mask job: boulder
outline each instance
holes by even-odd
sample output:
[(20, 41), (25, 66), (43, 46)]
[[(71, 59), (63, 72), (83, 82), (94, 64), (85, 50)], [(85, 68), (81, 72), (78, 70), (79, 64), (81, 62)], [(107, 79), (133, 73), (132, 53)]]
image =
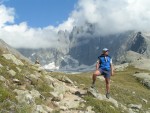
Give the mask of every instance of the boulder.
[(21, 69), (18, 67), (15, 68), (19, 71), (17, 72), (21, 72)]
[(142, 60), (135, 61), (132, 63), (130, 64), (136, 67), (135, 68), (141, 69), (150, 70), (149, 66), (150, 68), (150, 59), (140, 59)]
[(37, 90), (33, 89), (30, 91), (30, 93), (32, 96), (32, 97), (36, 98), (40, 98), (41, 95)]
[(53, 96), (52, 101), (61, 101), (63, 99), (64, 95), (62, 94), (58, 94), (58, 92), (51, 92), (49, 93)]
[(16, 74), (17, 73), (13, 70), (9, 70), (8, 72), (11, 76), (15, 76)]
[(36, 107), (34, 109), (33, 113), (50, 113), (54, 110), (53, 109), (47, 106), (43, 105), (36, 105)]
[(123, 71), (130, 65), (127, 63), (123, 63), (125, 64), (115, 65), (114, 67), (116, 72), (117, 71)]
[(0, 64), (0, 68), (4, 67), (2, 66), (4, 65)]
[(135, 110), (138, 109), (139, 111), (142, 107), (142, 104), (129, 104), (128, 107)]
[(3, 83), (6, 79), (2, 76), (0, 76), (0, 81), (3, 81)]
[(59, 80), (63, 82), (68, 83), (74, 85), (73, 81), (68, 78), (68, 77), (61, 75), (58, 76), (58, 80)]
[(17, 85), (21, 85), (21, 82), (17, 79), (13, 79), (13, 82), (19, 84)]
[(148, 88), (150, 89), (150, 74), (148, 73), (137, 73), (132, 76), (135, 76), (138, 80), (139, 78), (140, 82)]
[(66, 84), (61, 82), (55, 82), (53, 83), (54, 91), (55, 92), (57, 92), (59, 94), (64, 94), (68, 91), (70, 91), (66, 88)]
[(2, 55), (5, 59), (10, 60), (12, 60), (14, 64), (19, 65), (24, 65), (21, 60), (17, 59), (14, 55), (10, 54), (4, 54)]
[(38, 80), (40, 76), (41, 75), (29, 74), (31, 75), (27, 75), (26, 78), (28, 78), (30, 80)]
[(17, 93), (16, 99), (17, 99), (19, 103), (24, 104), (30, 104), (35, 103), (35, 101), (31, 94), (30, 94), (28, 90), (23, 91), (25, 90), (21, 90), (15, 89), (14, 92)]
[(100, 94), (97, 90), (93, 88), (89, 88), (87, 92), (87, 93), (100, 100), (104, 100), (112, 103), (117, 107), (119, 106), (117, 101), (114, 99), (110, 97), (108, 100), (105, 96), (105, 95)]
[(89, 105), (86, 109), (87, 113), (95, 113), (92, 109), (91, 105), (90, 107)]
[(48, 85), (52, 85), (53, 82), (57, 80), (48, 75), (45, 75), (45, 81)]
[(142, 101), (145, 102), (146, 105), (148, 102), (149, 101), (143, 98)]

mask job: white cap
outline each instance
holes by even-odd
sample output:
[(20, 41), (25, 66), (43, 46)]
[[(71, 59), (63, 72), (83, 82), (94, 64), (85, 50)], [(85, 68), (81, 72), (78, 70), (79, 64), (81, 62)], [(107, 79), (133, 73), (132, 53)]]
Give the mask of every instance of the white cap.
[(103, 49), (104, 52), (109, 50), (110, 49), (104, 48)]

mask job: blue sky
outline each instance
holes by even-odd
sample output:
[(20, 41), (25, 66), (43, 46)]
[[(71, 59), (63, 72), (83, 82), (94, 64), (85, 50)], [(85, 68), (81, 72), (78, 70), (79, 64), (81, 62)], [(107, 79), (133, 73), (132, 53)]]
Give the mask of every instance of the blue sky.
[(67, 19), (72, 11), (74, 10), (75, 4), (76, 4), (78, 0), (6, 0), (3, 4), (8, 7), (11, 7), (15, 9), (15, 23), (20, 23), (24, 21), (27, 22), (30, 27), (45, 27), (51, 25), (56, 26), (63, 22), (63, 21), (67, 20)]

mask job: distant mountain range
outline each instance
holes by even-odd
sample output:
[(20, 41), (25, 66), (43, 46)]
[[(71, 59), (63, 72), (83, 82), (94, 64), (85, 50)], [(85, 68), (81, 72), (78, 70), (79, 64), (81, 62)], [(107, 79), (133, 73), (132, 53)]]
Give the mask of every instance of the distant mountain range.
[(138, 53), (145, 57), (149, 58), (150, 56), (150, 33), (135, 31), (129, 31), (121, 33), (110, 35), (102, 36), (99, 34), (95, 33), (95, 30), (94, 25), (87, 25), (89, 26), (85, 29), (84, 27), (74, 27), (71, 33), (70, 33), (66, 31), (59, 31), (58, 34), (59, 38), (58, 40), (58, 44), (57, 48), (48, 48), (32, 49), (18, 48), (17, 50), (23, 54), (25, 56), (34, 62), (37, 58), (44, 67), (45, 64), (47, 69), (52, 69), (71, 70), (75, 70), (80, 68), (84, 69), (90, 66), (90, 68), (94, 65), (97, 59), (97, 58), (101, 53), (102, 48), (106, 47), (109, 48), (110, 52), (110, 56), (112, 56), (113, 60), (113, 62), (117, 64), (120, 63), (128, 62), (125, 56), (127, 51), (133, 51)]

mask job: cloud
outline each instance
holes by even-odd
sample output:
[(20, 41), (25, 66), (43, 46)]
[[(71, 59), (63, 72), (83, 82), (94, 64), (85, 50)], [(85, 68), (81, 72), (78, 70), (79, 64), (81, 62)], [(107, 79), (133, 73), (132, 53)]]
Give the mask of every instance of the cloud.
[(97, 29), (97, 32), (104, 35), (109, 34), (127, 31), (130, 30), (149, 30), (150, 22), (150, 6), (149, 8), (150, 1), (148, 0), (79, 0), (79, 1), (76, 8), (72, 13), (72, 18), (74, 18), (75, 22), (76, 25), (80, 25), (85, 26), (86, 21), (87, 22), (96, 25)]
[(15, 15), (14, 10), (13, 8), (7, 8), (3, 5), (0, 5), (0, 27), (5, 26), (5, 24), (10, 23), (14, 23), (14, 13)]
[[(23, 22), (19, 24), (15, 24), (14, 22), (15, 14), (15, 10), (12, 8), (5, 7), (4, 5), (0, 5), (0, 38), (2, 39), (7, 43), (13, 47), (18, 48), (43, 48), (54, 47), (58, 46), (57, 43), (58, 37), (57, 33), (59, 29), (52, 26), (50, 26), (43, 28), (32, 28), (25, 22)], [(63, 26), (67, 28), (68, 25), (68, 27), (70, 26), (66, 23), (70, 22), (68, 20), (64, 25), (60, 25), (60, 30)], [(10, 23), (12, 24), (7, 24)]]
[(74, 25), (74, 19), (72, 18), (68, 18), (68, 20), (61, 24), (59, 24), (59, 27), (58, 25), (57, 30), (61, 30), (65, 31), (66, 30), (70, 32), (71, 32), (72, 29)]
[(3, 40), (4, 40), (10, 45), (16, 48), (42, 48), (55, 47), (58, 45), (56, 45), (58, 37), (57, 39), (57, 31), (56, 33), (54, 29), (53, 31), (53, 27), (50, 27), (50, 26), (46, 28), (40, 29), (42, 28), (32, 29), (34, 28), (30, 28), (26, 25), (28, 24), (24, 22), (22, 23), (18, 24), (20, 25), (16, 25), (4, 26), (0, 31), (0, 38), (1, 36)]
[(22, 22), (19, 24), (15, 24), (15, 10), (14, 8), (10, 8), (3, 5), (0, 5), (0, 38), (12, 46), (16, 48), (41, 48), (54, 47), (58, 46), (58, 42), (57, 41), (59, 37), (58, 32), (60, 30), (72, 32), (73, 26), (81, 26), (85, 28), (87, 28), (87, 23), (89, 23), (95, 25), (95, 34), (106, 35), (123, 32), (130, 30), (149, 31), (150, 21), (150, 6), (149, 8), (150, 1), (148, 0), (79, 0), (74, 9), (70, 14), (70, 15), (67, 20), (60, 24), (56, 27), (52, 26), (46, 26), (43, 28), (31, 28), (28, 24), (27, 22)]

